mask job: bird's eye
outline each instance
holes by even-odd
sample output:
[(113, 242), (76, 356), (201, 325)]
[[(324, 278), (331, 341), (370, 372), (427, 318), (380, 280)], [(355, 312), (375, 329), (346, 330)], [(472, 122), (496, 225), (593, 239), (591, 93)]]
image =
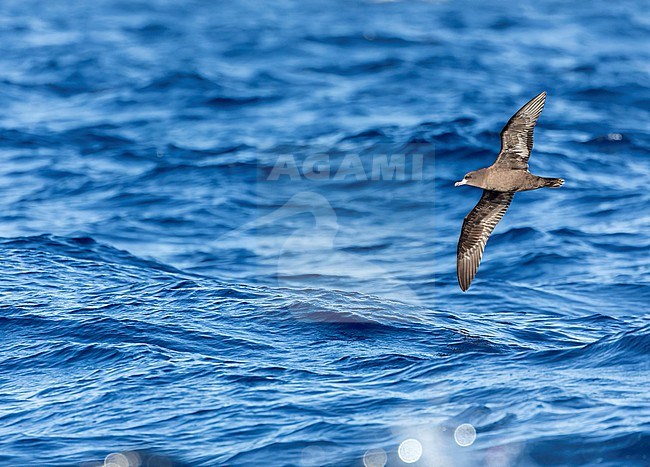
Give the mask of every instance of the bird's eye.
[(471, 179), (472, 178), (471, 175), (467, 175), (466, 174), (465, 179)]

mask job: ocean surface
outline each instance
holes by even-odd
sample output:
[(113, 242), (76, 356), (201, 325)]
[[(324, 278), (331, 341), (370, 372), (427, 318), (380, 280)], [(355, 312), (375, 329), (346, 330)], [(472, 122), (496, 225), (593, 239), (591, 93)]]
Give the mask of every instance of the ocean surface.
[[(650, 454), (650, 24), (646, 1), (362, 1), (358, 0), (252, 1), (97, 0), (93, 2), (2, 0), (0, 14), (0, 466), (442, 466), (649, 466)], [(567, 180), (561, 189), (520, 193), (495, 231), (471, 290), (462, 294), (456, 281), (455, 250), (462, 220), (480, 197), (479, 189), (452, 185), (467, 172), (491, 164), (499, 149), (499, 130), (520, 106), (545, 89), (549, 96), (536, 130), (531, 172)]]

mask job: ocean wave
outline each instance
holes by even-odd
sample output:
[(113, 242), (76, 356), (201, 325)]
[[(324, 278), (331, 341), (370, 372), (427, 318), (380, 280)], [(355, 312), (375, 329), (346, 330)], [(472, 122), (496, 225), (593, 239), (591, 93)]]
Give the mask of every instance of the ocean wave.
[[(423, 449), (416, 465), (489, 466), (583, 465), (647, 465), (648, 279), (647, 104), (650, 99), (643, 44), (648, 28), (638, 16), (639, 2), (580, 5), (525, 1), (516, 12), (505, 12), (497, 2), (308, 2), (277, 2), (262, 9), (254, 2), (192, 2), (191, 8), (169, 2), (101, 0), (91, 9), (72, 5), (43, 7), (31, 1), (9, 1), (0, 22), (0, 101), (4, 110), (0, 122), (0, 274), (0, 465), (99, 465), (130, 462), (145, 465), (363, 465), (384, 457), (386, 466), (403, 465), (404, 446)], [(456, 246), (463, 219), (480, 198), (480, 190), (452, 185), (468, 171), (491, 164), (500, 149), (500, 129), (521, 104), (544, 89), (549, 95), (537, 127), (530, 171), (567, 180), (563, 188), (518, 194), (491, 239), (472, 289), (461, 294), (456, 275)], [(320, 179), (303, 161), (314, 155), (326, 156), (330, 174)], [(270, 173), (292, 156), (298, 171), (271, 181)], [(404, 156), (403, 177), (390, 170)], [(335, 177), (343, 163), (353, 175)], [(373, 177), (373, 163), (386, 171)]]

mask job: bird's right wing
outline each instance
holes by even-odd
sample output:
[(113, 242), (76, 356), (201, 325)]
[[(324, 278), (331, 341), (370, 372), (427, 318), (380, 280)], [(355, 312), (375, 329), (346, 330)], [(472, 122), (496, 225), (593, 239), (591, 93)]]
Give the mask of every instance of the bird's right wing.
[(486, 243), (490, 235), (507, 210), (514, 196), (514, 192), (500, 192), (484, 190), (481, 199), (464, 220), (457, 248), (457, 275), (460, 287), (464, 292), (468, 289), (478, 269)]
[(533, 134), (535, 125), (544, 107), (546, 96), (546, 92), (542, 92), (523, 106), (514, 114), (502, 130), (501, 135), (501, 150), (494, 165), (501, 165), (511, 169), (517, 169), (528, 170), (528, 162), (533, 145)]

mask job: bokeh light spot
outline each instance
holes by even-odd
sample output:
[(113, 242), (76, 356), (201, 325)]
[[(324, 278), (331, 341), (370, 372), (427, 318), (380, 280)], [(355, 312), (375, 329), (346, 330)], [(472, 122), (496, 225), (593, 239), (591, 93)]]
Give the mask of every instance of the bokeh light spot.
[(364, 467), (384, 467), (387, 462), (387, 456), (386, 452), (382, 449), (372, 449), (367, 451), (364, 455), (363, 460)]
[(317, 446), (308, 446), (302, 450), (301, 459), (301, 465), (304, 467), (319, 467), (326, 464), (327, 457), (325, 451), (321, 447)]
[(119, 453), (112, 453), (107, 456), (104, 461), (103, 467), (141, 467), (142, 464), (140, 456), (137, 452), (126, 451)]
[(104, 463), (104, 467), (130, 467), (129, 459), (125, 455), (121, 453), (111, 453), (105, 458)]
[(462, 447), (466, 447), (471, 446), (474, 442), (476, 438), (476, 431), (474, 427), (469, 423), (465, 423), (458, 426), (455, 431), (454, 438), (457, 444)]
[(398, 453), (399, 457), (403, 462), (408, 463), (413, 463), (418, 461), (422, 455), (422, 445), (418, 440), (414, 439), (407, 439), (401, 443), (398, 449)]

